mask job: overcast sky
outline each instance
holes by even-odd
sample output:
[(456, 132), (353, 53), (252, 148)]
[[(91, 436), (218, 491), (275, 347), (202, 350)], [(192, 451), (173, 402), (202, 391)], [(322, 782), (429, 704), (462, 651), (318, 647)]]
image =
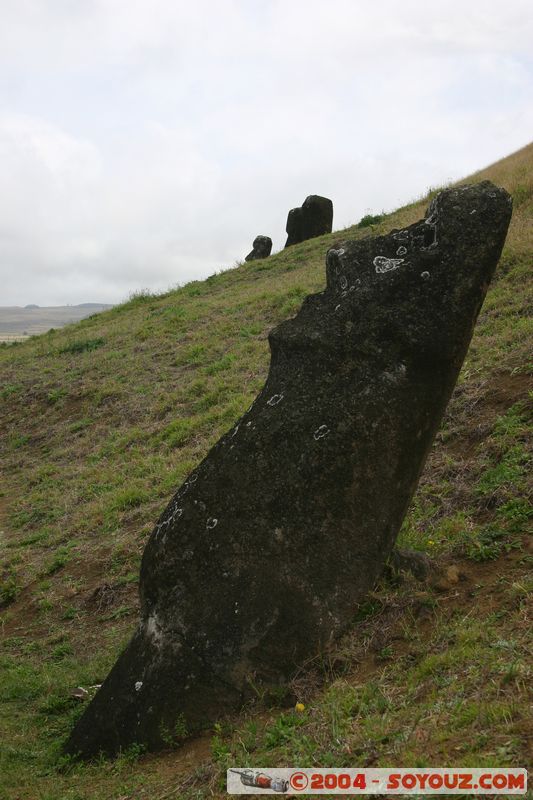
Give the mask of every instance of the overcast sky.
[(463, 176), (523, 146), (533, 138), (532, 0), (186, 0), (0, 0), (0, 305), (36, 303), (46, 305), (94, 301), (119, 302), (141, 287), (158, 290), (210, 274), (243, 258), (257, 233), (271, 235), (276, 251), (284, 246), (286, 213), (313, 192), (333, 199), (335, 230), (354, 223), (365, 213), (389, 210), (422, 194), (427, 188)]

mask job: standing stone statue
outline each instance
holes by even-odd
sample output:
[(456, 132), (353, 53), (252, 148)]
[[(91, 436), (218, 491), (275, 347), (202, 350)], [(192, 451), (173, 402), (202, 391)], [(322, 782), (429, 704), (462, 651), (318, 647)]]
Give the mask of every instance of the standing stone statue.
[(270, 255), (272, 248), (272, 241), (270, 237), (262, 235), (258, 235), (253, 242), (253, 250), (245, 257), (245, 261), (248, 262), (253, 260), (264, 259)]
[(470, 342), (473, 328), (502, 249), (511, 214), (511, 199), (505, 191), (487, 182), (442, 191), (431, 204), (424, 220), (389, 235), (349, 242), (327, 253), (325, 291), (307, 297), (299, 313), (270, 332), (271, 366), (265, 386), (244, 416), (226, 433), (185, 481), (158, 520), (144, 552), (140, 578), (141, 619), (131, 641), (72, 732), (65, 752), (88, 757), (101, 751), (112, 754), (134, 743), (160, 749), (175, 730), (191, 732), (213, 724), (220, 715), (239, 708), (250, 692), (250, 685), (284, 685), (300, 664), (327, 647), (350, 626), (356, 607), (378, 579), (395, 541)]
[(333, 205), (331, 199), (315, 195), (309, 195), (301, 207), (293, 209), (288, 214), (286, 229), (288, 236), (285, 247), (331, 232), (333, 219)]

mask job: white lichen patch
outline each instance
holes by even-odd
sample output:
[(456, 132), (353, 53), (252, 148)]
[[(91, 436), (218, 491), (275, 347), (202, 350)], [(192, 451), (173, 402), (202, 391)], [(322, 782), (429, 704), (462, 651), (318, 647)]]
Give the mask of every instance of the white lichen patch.
[(163, 634), (161, 626), (155, 612), (148, 617), (144, 623), (144, 635), (152, 640), (153, 645), (160, 647), (163, 641)]
[(407, 242), (409, 238), (409, 232), (406, 230), (401, 230), (396, 232), (395, 231), (392, 235), (392, 236), (395, 240), (403, 242)]
[(325, 437), (330, 433), (330, 428), (326, 425), (324, 424), (315, 430), (313, 435), (315, 440), (319, 440)]
[(400, 363), (391, 370), (387, 370), (382, 373), (382, 379), (394, 384), (398, 384), (406, 375), (406, 367), (404, 363)]
[(431, 213), (429, 215), (424, 221), (424, 224), (430, 227), (432, 235), (432, 240), (429, 244), (422, 247), (421, 250), (428, 250), (437, 247), (438, 242), (437, 237), (437, 224), (438, 220), (437, 207), (432, 203), (429, 209)]
[(380, 255), (373, 258), (373, 264), (375, 268), (376, 273), (381, 274), (385, 273), (389, 271), (397, 269), (405, 260), (402, 258), (389, 258), (385, 256)]

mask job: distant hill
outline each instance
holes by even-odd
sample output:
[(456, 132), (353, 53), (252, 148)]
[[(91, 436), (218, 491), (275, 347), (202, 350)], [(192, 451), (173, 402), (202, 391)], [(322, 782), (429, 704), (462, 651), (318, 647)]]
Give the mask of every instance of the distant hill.
[(98, 313), (112, 308), (110, 304), (94, 303), (84, 303), (76, 305), (49, 307), (41, 307), (35, 304), (29, 304), (24, 307), (15, 306), (5, 307), (0, 307), (0, 342), (21, 341), (31, 336), (45, 333), (51, 329), (61, 328), (68, 324), (77, 322), (93, 313)]
[(77, 308), (84, 308), (96, 310), (103, 310), (113, 307), (110, 305), (95, 303), (82, 303), (75, 306)]

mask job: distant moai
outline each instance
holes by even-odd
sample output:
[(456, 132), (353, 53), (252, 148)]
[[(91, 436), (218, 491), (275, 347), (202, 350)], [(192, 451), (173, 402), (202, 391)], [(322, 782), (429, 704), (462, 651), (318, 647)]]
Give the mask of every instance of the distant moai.
[(253, 240), (253, 250), (245, 257), (245, 261), (248, 262), (254, 260), (263, 259), (269, 256), (272, 250), (272, 240), (269, 236), (259, 235)]
[(331, 232), (333, 219), (333, 204), (330, 199), (316, 195), (310, 195), (305, 200), (302, 206), (289, 211), (286, 227), (288, 236), (285, 247)]

